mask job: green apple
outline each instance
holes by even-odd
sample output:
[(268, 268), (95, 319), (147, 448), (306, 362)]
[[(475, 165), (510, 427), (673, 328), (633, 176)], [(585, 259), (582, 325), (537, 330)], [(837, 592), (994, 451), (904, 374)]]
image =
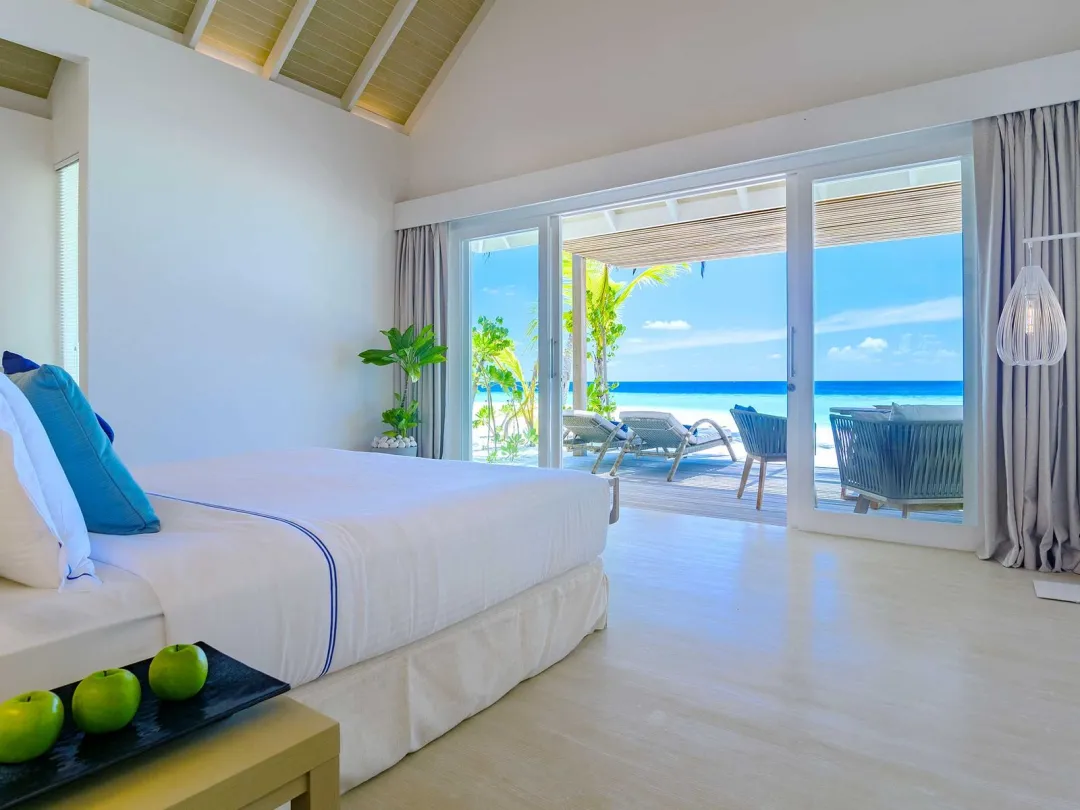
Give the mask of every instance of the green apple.
[(208, 673), (208, 664), (204, 651), (195, 644), (175, 644), (162, 649), (152, 660), (149, 670), (149, 683), (152, 690), (162, 701), (179, 701), (186, 700), (198, 694), (205, 684)]
[(64, 707), (58, 696), (51, 692), (43, 691), (32, 691), (20, 695), (0, 704), (0, 763), (9, 764), (21, 763), (36, 758), (49, 750), (58, 738), (64, 721)]
[(107, 733), (121, 729), (128, 725), (136, 714), (141, 698), (141, 687), (137, 678), (126, 669), (106, 669), (89, 675), (79, 683), (75, 690), (72, 701), (72, 712), (76, 725), (85, 732), (93, 734)]

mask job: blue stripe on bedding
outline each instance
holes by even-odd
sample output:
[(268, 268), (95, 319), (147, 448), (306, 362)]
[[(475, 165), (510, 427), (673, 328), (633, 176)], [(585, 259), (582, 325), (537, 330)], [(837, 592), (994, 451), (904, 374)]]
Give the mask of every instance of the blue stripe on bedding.
[(287, 518), (234, 507), (181, 498), (157, 493), (148, 492), (147, 494), (170, 500), (273, 520), (295, 528), (312, 540), (322, 553), (328, 565), (330, 581), (330, 628), (327, 654), (320, 677), (327, 674), (331, 666), (336, 643), (338, 612), (338, 580), (335, 560), (323, 541), (315, 533), (298, 523)]

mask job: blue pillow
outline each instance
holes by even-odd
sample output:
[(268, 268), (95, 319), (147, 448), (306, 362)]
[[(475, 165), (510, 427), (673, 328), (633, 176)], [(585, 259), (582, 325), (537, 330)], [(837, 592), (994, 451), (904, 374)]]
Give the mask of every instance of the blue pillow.
[[(40, 369), (40, 365), (18, 354), (8, 351), (4, 351), (2, 357), (3, 374), (8, 375)], [(111, 443), (115, 440), (115, 434), (113, 428), (99, 415), (95, 413), (96, 419)]]
[(752, 406), (743, 406), (736, 404), (734, 406), (734, 410), (747, 411), (745, 412), (757, 413), (756, 409)]
[(7, 375), (28, 371), (35, 370), (41, 366), (28, 359), (9, 351), (4, 351), (2, 357), (2, 365), (4, 374)]
[(147, 497), (123, 464), (97, 421), (90, 405), (70, 375), (60, 367), (45, 365), (37, 369), (9, 376), (26, 396), (42, 423), (81, 508), (89, 531), (103, 534), (128, 535), (160, 531), (160, 523)]

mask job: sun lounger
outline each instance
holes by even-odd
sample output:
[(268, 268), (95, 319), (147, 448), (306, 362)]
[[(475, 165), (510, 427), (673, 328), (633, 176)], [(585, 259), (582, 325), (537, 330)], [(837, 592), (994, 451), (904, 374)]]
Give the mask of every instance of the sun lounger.
[(624, 443), (610, 474), (615, 475), (627, 452), (633, 452), (636, 456), (655, 455), (674, 460), (666, 480), (672, 481), (682, 459), (687, 455), (713, 449), (722, 446), (726, 448), (732, 460), (737, 460), (731, 439), (726, 430), (712, 419), (704, 418), (689, 426), (684, 425), (670, 413), (647, 411), (625, 411), (620, 414), (620, 425), (629, 429), (632, 441)]

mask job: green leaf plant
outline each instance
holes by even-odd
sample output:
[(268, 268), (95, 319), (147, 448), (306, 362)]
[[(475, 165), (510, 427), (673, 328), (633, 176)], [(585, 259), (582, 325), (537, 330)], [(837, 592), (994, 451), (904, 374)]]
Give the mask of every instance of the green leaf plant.
[(437, 345), (433, 326), (429, 325), (417, 329), (413, 324), (403, 331), (393, 328), (381, 332), (387, 339), (390, 348), (382, 349), (374, 348), (363, 351), (358, 355), (363, 363), (378, 366), (396, 366), (401, 370), (404, 381), (401, 392), (395, 394), (395, 407), (382, 412), (382, 420), (390, 429), (384, 432), (385, 436), (404, 438), (420, 424), (419, 403), (416, 397), (416, 389), (425, 367), (446, 362), (447, 346)]

